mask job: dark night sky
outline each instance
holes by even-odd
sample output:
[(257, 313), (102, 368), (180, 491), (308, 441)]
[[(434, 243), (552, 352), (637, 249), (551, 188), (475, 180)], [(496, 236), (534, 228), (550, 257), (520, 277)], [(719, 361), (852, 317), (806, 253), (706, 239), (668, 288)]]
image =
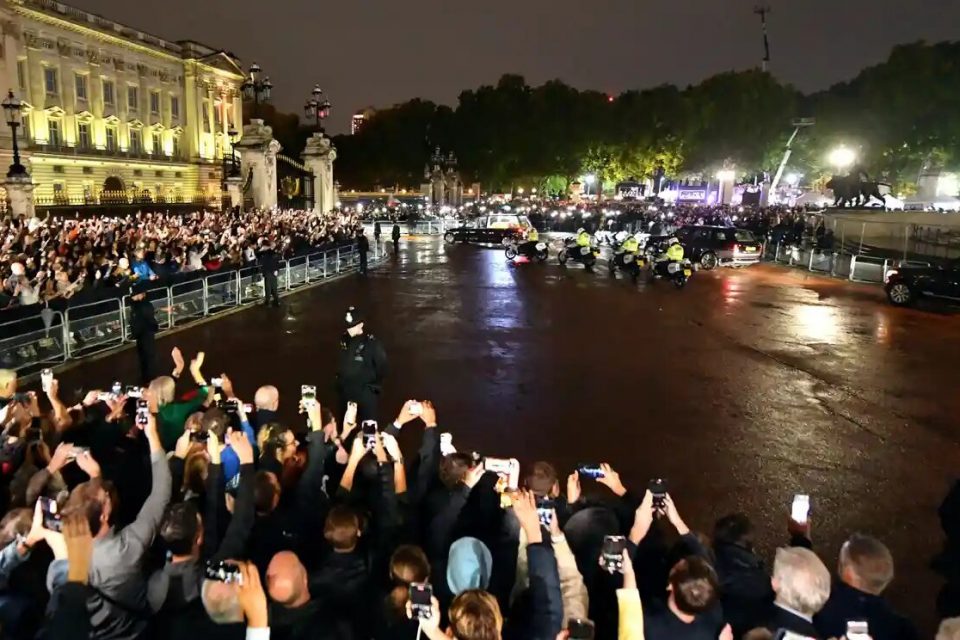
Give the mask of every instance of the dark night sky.
[[(337, 132), (347, 129), (350, 113), (367, 105), (386, 106), (417, 96), (452, 104), (461, 90), (495, 82), (504, 73), (520, 73), (533, 85), (556, 77), (574, 86), (614, 93), (669, 82), (686, 86), (716, 72), (758, 66), (761, 54), (758, 18), (751, 11), (757, 0), (485, 0), (335, 0), (165, 0), (161, 3), (141, 0), (66, 0), (72, 4), (171, 40), (192, 39), (237, 53), (245, 65), (257, 60), (274, 82), (277, 106), (297, 113), (315, 83), (320, 83), (335, 107), (327, 128)], [(769, 17), (774, 74), (808, 92), (854, 76), (861, 67), (884, 60), (892, 45), (922, 39), (932, 42), (960, 37), (960, 2), (948, 0), (768, 0), (774, 11)]]

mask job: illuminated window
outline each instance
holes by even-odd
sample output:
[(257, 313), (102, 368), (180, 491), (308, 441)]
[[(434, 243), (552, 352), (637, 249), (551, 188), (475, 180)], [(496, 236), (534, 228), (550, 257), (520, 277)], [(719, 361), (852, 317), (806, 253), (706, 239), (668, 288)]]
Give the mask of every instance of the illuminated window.
[(140, 154), (142, 151), (142, 134), (140, 130), (132, 129), (130, 131), (130, 142), (129, 147), (131, 152), (135, 154)]
[(61, 130), (61, 121), (54, 119), (48, 120), (48, 145), (55, 147), (59, 147), (62, 141)]
[(116, 152), (118, 147), (117, 140), (117, 128), (114, 126), (107, 126), (105, 132), (106, 149), (112, 152)]
[(104, 104), (109, 105), (114, 105), (115, 99), (115, 95), (114, 82), (107, 80), (103, 80), (102, 84)]
[(58, 78), (56, 69), (48, 67), (44, 68), (44, 75), (45, 89), (48, 96), (56, 96), (59, 94), (58, 85)]
[(160, 132), (153, 132), (152, 137), (152, 151), (153, 155), (160, 155), (162, 152), (162, 137)]
[(27, 89), (27, 61), (24, 59), (17, 59), (17, 68), (18, 86), (21, 93), (26, 93)]
[(87, 75), (77, 74), (76, 73), (75, 78), (76, 96), (77, 100), (84, 101), (88, 100), (87, 81)]
[(180, 156), (180, 136), (172, 136), (172, 156), (176, 157)]
[(90, 148), (91, 141), (90, 124), (82, 122), (78, 124), (78, 142), (77, 146), (81, 149), (86, 149)]
[(204, 100), (202, 108), (203, 130), (204, 133), (211, 133), (210, 112), (210, 105), (208, 100)]

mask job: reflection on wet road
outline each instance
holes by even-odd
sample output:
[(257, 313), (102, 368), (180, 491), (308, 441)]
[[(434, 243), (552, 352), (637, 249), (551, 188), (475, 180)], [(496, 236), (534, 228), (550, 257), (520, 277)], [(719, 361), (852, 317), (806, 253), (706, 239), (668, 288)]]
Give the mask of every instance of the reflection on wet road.
[[(746, 511), (759, 525), (759, 542), (766, 553), (786, 540), (785, 523), (793, 493), (811, 493), (815, 544), (829, 567), (834, 565), (841, 540), (854, 529), (872, 533), (889, 543), (899, 564), (891, 595), (902, 608), (932, 632), (934, 597), (940, 581), (925, 567), (941, 543), (936, 508), (952, 480), (960, 453), (955, 416), (960, 408), (955, 367), (960, 358), (960, 320), (952, 315), (893, 308), (885, 303), (881, 290), (767, 266), (696, 274), (684, 291), (660, 282), (645, 284), (556, 264), (509, 266), (500, 250), (445, 245), (437, 238), (423, 238), (401, 245), (401, 255), (365, 280), (353, 278), (286, 298), (284, 312), (253, 309), (163, 339), (162, 353), (177, 343), (187, 352), (206, 348), (209, 373), (228, 371), (247, 400), (259, 383), (276, 382), (289, 412), (301, 383), (325, 385), (331, 377), (343, 309), (355, 303), (367, 313), (369, 329), (385, 342), (392, 366), (382, 407), (398, 407), (405, 397), (431, 398), (438, 406), (441, 426), (453, 431), (455, 444), (491, 455), (550, 460), (565, 474), (578, 462), (608, 461), (637, 488), (654, 476), (668, 478), (677, 504), (692, 525), (709, 532), (715, 518), (734, 510)], [(63, 374), (64, 388), (134, 376), (133, 354), (129, 351)]]

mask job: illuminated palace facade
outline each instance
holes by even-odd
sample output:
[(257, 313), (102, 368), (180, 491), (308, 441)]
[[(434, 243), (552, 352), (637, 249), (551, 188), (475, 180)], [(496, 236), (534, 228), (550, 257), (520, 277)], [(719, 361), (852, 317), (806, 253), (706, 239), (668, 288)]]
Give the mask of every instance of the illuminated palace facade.
[[(0, 91), (11, 89), (24, 104), (23, 126), (18, 134), (23, 160), (33, 178), (37, 207), (45, 205), (94, 205), (125, 202), (131, 203), (220, 202), (223, 158), (231, 156), (230, 130), (242, 128), (242, 103), (240, 87), (245, 77), (234, 55), (191, 41), (170, 42), (59, 2), (48, 0), (0, 0)], [(12, 141), (9, 127), (0, 122), (0, 162), (12, 158)]]

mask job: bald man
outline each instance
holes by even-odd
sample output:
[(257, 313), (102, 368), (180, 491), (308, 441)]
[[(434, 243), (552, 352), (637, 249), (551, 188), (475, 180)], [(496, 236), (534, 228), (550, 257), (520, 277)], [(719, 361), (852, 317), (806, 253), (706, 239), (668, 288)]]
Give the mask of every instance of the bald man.
[(278, 422), (277, 412), (279, 405), (279, 390), (274, 386), (268, 384), (257, 389), (254, 398), (254, 402), (256, 410), (253, 426), (256, 432), (265, 425), (274, 422)]
[(282, 551), (274, 555), (267, 569), (267, 582), (269, 595), (272, 600), (288, 608), (298, 608), (310, 602), (310, 596), (306, 570), (295, 553), (288, 551)]

